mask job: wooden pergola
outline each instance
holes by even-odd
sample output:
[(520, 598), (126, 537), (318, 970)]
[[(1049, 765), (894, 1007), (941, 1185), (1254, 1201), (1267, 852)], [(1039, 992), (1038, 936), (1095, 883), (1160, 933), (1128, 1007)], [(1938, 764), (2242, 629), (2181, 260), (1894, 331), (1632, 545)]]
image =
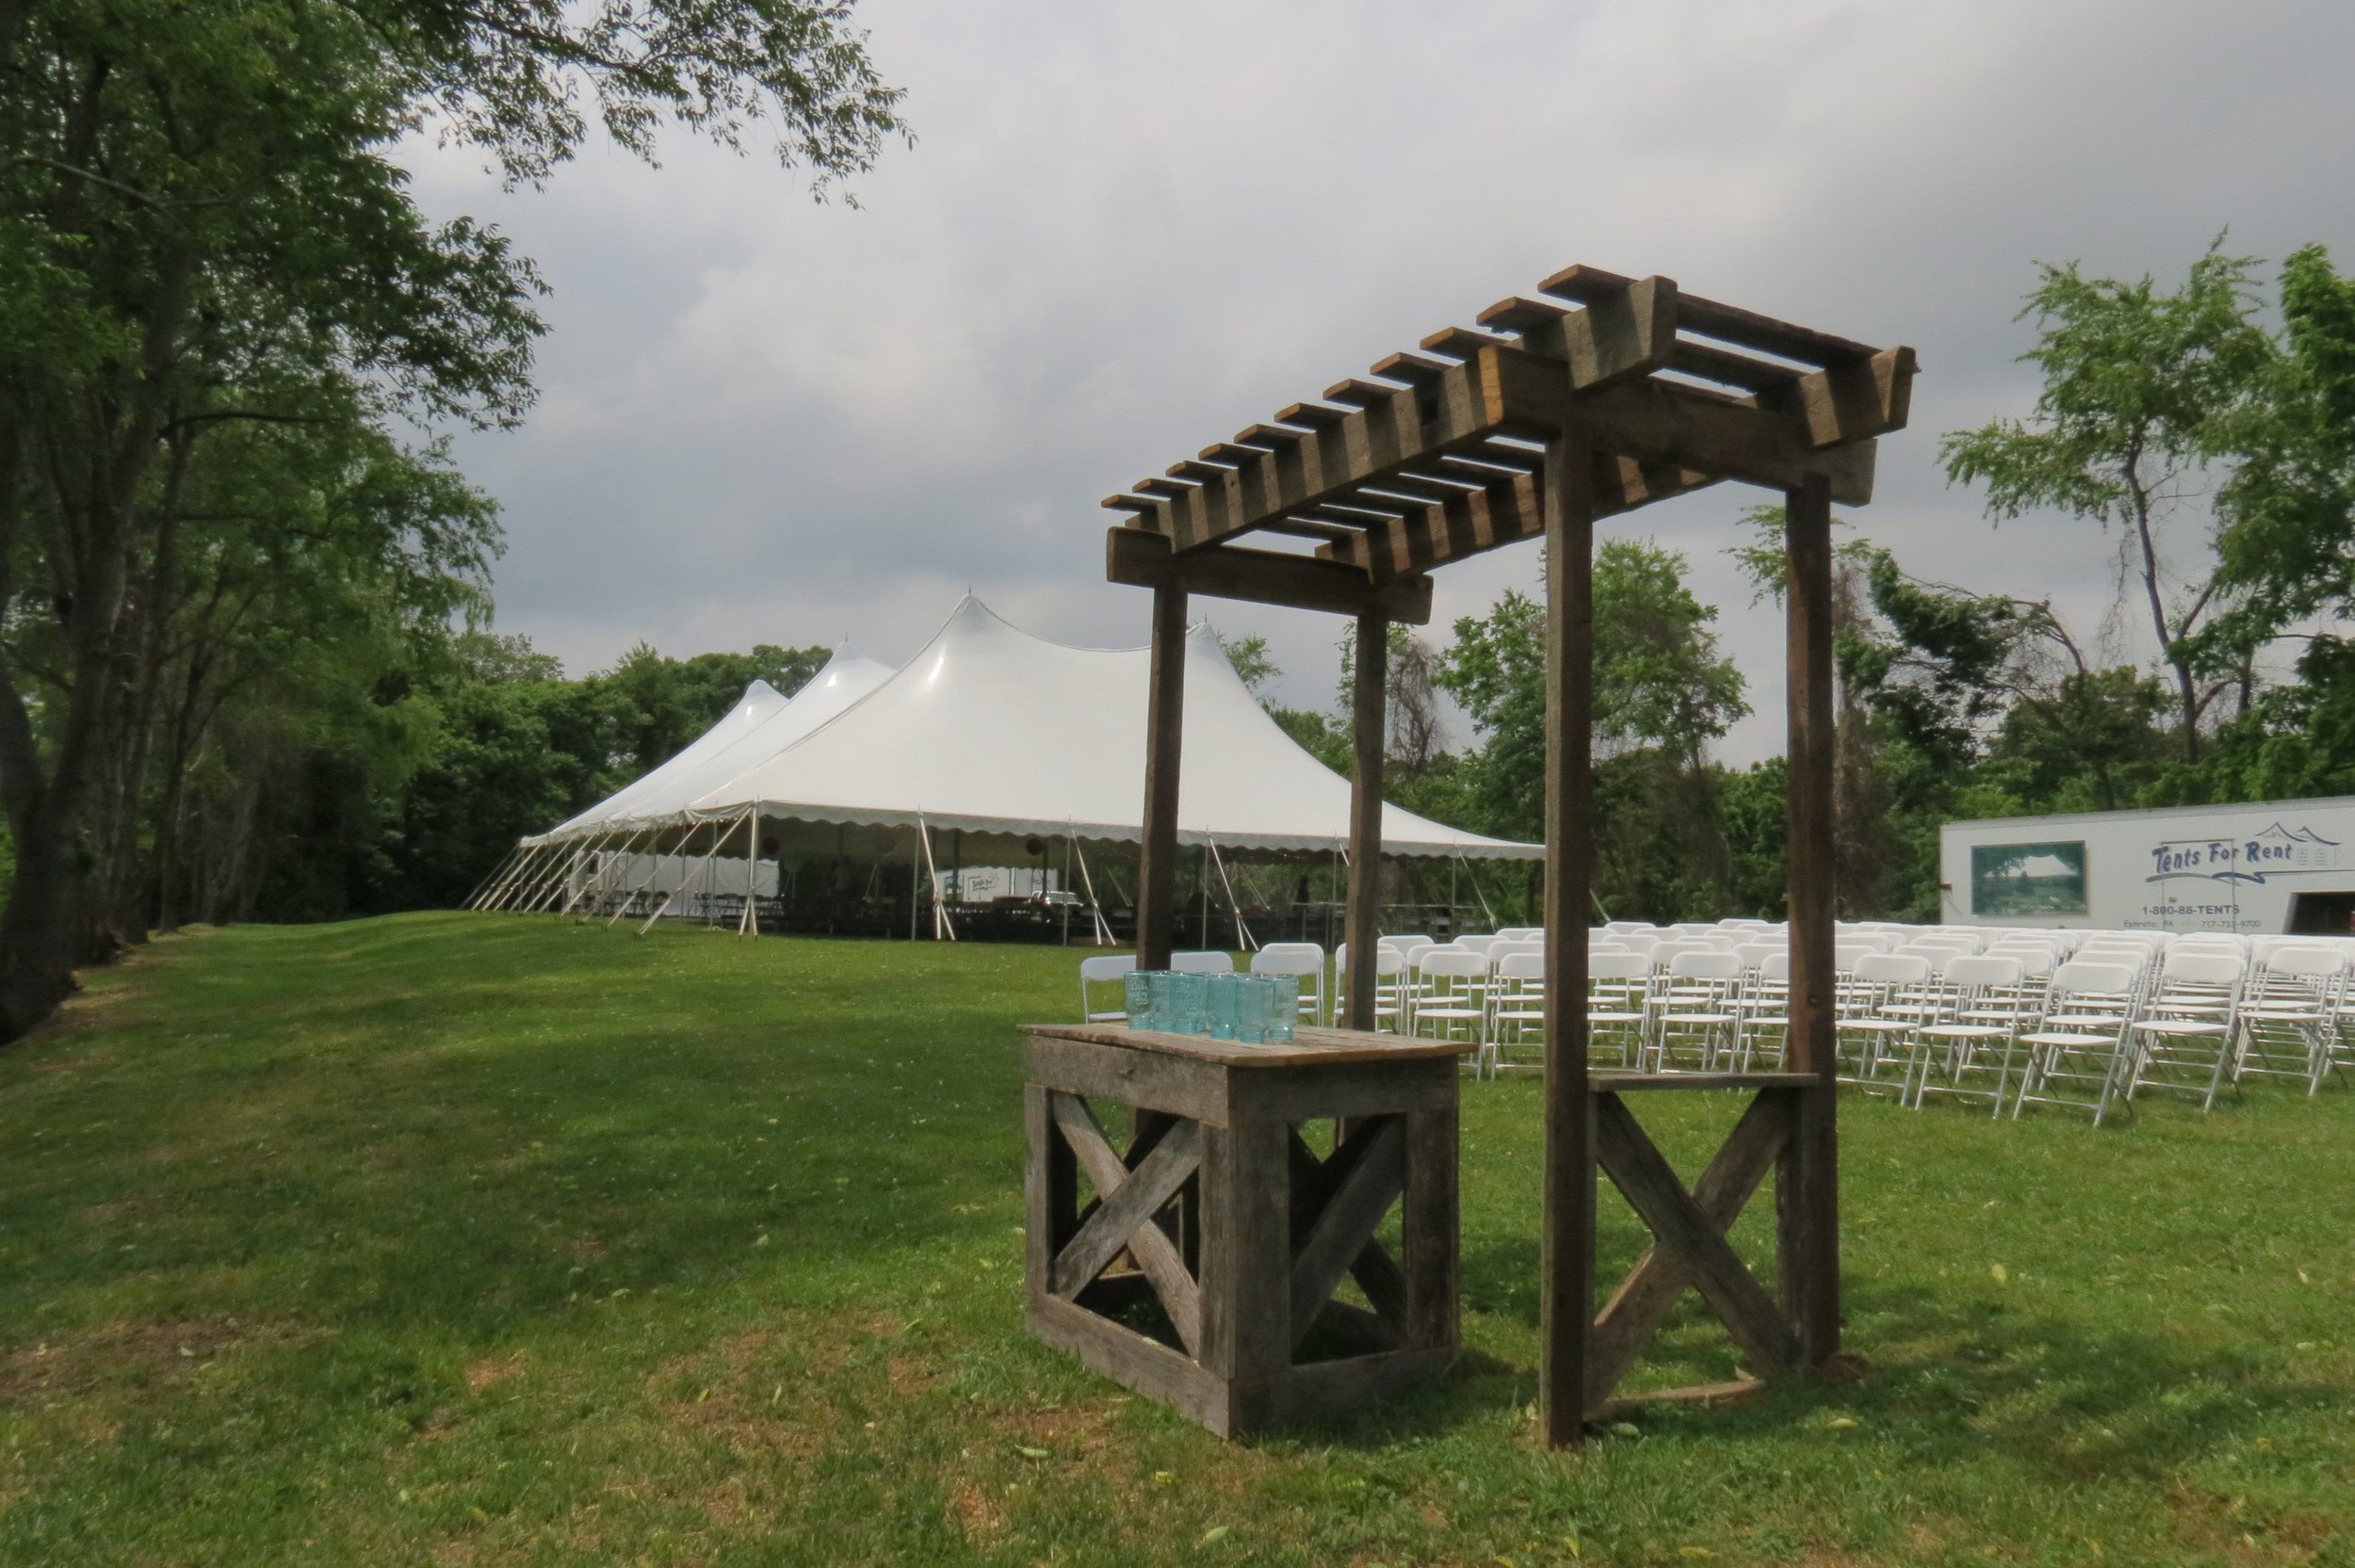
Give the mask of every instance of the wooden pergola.
[[(1876, 436), (1904, 427), (1916, 359), (1681, 293), (1674, 282), (1572, 267), (1479, 314), (1477, 329), (1450, 328), (1298, 404), (1103, 503), (1133, 515), (1108, 534), (1109, 577), (1155, 591), (1138, 949), (1141, 967), (1168, 965), (1176, 869), (1184, 631), (1194, 592), (1356, 617), (1355, 783), (1345, 985), (1349, 1026), (1372, 1026), (1388, 625), (1429, 620), (1433, 567), (1523, 540), (1545, 538), (1549, 646), (1545, 904), (1547, 961), (1541, 1404), (1548, 1443), (1574, 1446), (1685, 1287), (1697, 1288), (1762, 1379), (1827, 1370), (1840, 1346), (1833, 1007), (1830, 506), (1870, 500)], [(1728, 479), (1782, 493), (1787, 515), (1790, 1022), (1784, 1072), (1740, 1074), (1589, 1074), (1585, 1018), (1591, 870), (1592, 545), (1596, 522)], [(1647, 1136), (1625, 1097), (1631, 1091), (1745, 1090), (1752, 1101), (1699, 1181), (1688, 1190)], [(1610, 1174), (1656, 1240), (1598, 1314), (1593, 1307), (1597, 1169)], [(1770, 1297), (1727, 1241), (1727, 1232), (1770, 1169), (1776, 1172), (1780, 1300)], [(1724, 1395), (1735, 1384), (1652, 1397)]]

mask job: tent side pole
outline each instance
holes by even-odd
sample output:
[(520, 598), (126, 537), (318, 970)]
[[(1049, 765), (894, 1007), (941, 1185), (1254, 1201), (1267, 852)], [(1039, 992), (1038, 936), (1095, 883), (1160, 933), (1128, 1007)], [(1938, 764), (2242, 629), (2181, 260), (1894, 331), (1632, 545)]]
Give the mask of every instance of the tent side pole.
[(1082, 882), (1086, 888), (1090, 910), (1096, 934), (1096, 945), (1100, 946), (1115, 945), (1107, 921), (1102, 913), (1083, 849), (1080, 846), (1075, 831), (1070, 840), (1076, 855)]
[[(692, 875), (683, 865), (681, 876), (677, 884), (671, 889), (660, 903), (639, 929), (637, 934), (642, 937), (651, 929), (658, 919), (665, 914), (682, 889), (686, 887)], [(680, 857), (684, 864), (686, 857), (686, 847), (682, 842)], [(692, 829), (688, 836), (691, 839)]]
[(511, 906), (517, 913), (536, 913), (546, 899), (551, 886), (561, 876), (569, 846), (553, 845), (547, 847), (548, 852), (536, 868), (528, 884), (518, 892)]
[(538, 863), (545, 854), (549, 847), (544, 844), (526, 849), (501, 883), (484, 903), (484, 909), (512, 912), (523, 890), (535, 879)]
[(1211, 857), (1207, 841), (1196, 858), (1199, 919), (1199, 941), (1202, 947), (1207, 950), (1211, 946), (1210, 902), (1211, 880)]
[(510, 850), (474, 888), (460, 907), (463, 910), (476, 910), (486, 894), (499, 880), (507, 869), (523, 851), (520, 842)]
[(1498, 929), (1499, 922), (1492, 907), (1486, 898), (1479, 880), (1474, 874), (1469, 858), (1462, 855), (1459, 848), (1455, 857), (1461, 862), (1464, 878), (1472, 886), (1491, 930)]
[(564, 900), (559, 913), (570, 915), (576, 906), (588, 892), (588, 883), (585, 878), (588, 861), (598, 852), (598, 847), (609, 840), (609, 833), (586, 841), (576, 862), (578, 871), (567, 875)]
[(582, 912), (582, 919), (586, 921), (604, 914), (606, 902), (611, 898), (616, 883), (626, 879), (629, 849), (642, 833), (642, 830), (623, 831), (619, 842), (610, 849), (597, 875), (595, 897)]
[(1139, 968), (1159, 970), (1170, 967), (1176, 881), (1188, 599), (1184, 588), (1165, 583), (1154, 589), (1144, 809), (1137, 914), (1137, 961)]
[(739, 917), (739, 937), (758, 937), (756, 913), (758, 850), (757, 825), (757, 807), (749, 810), (746, 816), (747, 845), (747, 885), (744, 904)]
[(628, 913), (639, 894), (649, 890), (659, 874), (662, 856), (659, 851), (661, 836), (673, 824), (664, 823), (649, 828), (650, 842), (645, 852), (650, 865), (633, 885), (625, 886), (623, 897), (607, 923), (608, 929)]
[(733, 823), (715, 829), (711, 847), (698, 865), (695, 875), (700, 890), (703, 922), (707, 929), (713, 929), (716, 924), (712, 910), (716, 874), (716, 860), (732, 833)]
[(1389, 620), (1377, 612), (1357, 617), (1354, 664), (1353, 727), (1356, 765), (1352, 785), (1348, 897), (1344, 932), (1348, 960), (1344, 980), (1345, 1027), (1366, 1030), (1375, 1027), (1383, 802), (1382, 797), (1386, 732), (1385, 713)]
[(465, 906), (468, 910), (486, 911), (492, 907), (517, 865), (530, 851), (519, 841), (494, 871), (476, 890)]
[(1583, 1443), (1593, 1302), (1597, 1175), (1587, 1052), (1588, 940), (1586, 916), (1593, 865), (1591, 738), (1593, 664), (1592, 565), (1597, 452), (1588, 430), (1567, 424), (1547, 448), (1543, 466), (1547, 557), (1547, 761), (1544, 816), (1546, 826), (1544, 1142), (1540, 1263), (1541, 1325), (1540, 1406), (1543, 1440), (1551, 1448), (1574, 1447)]
[(921, 831), (919, 826), (918, 833), (911, 839), (911, 876), (908, 940), (912, 943), (918, 940), (918, 924), (921, 908), (921, 888), (923, 881)]
[(575, 870), (582, 854), (580, 844), (577, 841), (564, 849), (532, 901), (529, 913), (557, 913), (566, 894)]
[(928, 878), (928, 885), (933, 889), (934, 940), (957, 940), (952, 919), (938, 896), (938, 875), (932, 849), (928, 827), (923, 816), (919, 812), (918, 829)]
[(1206, 841), (1210, 855), (1217, 870), (1227, 896), (1241, 949), (1246, 951), (1256, 951), (1259, 945), (1254, 938), (1245, 922), (1231, 881), (1214, 841)]

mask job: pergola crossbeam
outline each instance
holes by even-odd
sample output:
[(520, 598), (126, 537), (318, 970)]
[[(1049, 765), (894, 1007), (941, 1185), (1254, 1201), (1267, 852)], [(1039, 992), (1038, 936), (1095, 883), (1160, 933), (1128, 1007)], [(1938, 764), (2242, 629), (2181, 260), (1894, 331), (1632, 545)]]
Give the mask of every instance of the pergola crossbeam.
[[(1366, 525), (1404, 541), (1422, 534), (1451, 542), (1439, 553), (1329, 538), (1324, 556), (1383, 574), (1528, 538), (1514, 528), (1465, 531), (1463, 517), (1417, 519), (1402, 499), (1452, 507), (1459, 497), (1429, 492), (1433, 482), (1462, 476), (1454, 465), (1497, 458), (1500, 439), (1541, 442), (1574, 412), (1604, 452), (1634, 461), (1625, 481), (1602, 475), (1602, 501), (1641, 505), (1728, 478), (1782, 491), (1823, 474), (1837, 504), (1864, 505), (1872, 495), (1875, 436), (1904, 426), (1914, 362), (1910, 348), (1882, 349), (1679, 292), (1674, 281), (1572, 267), (1539, 286), (1561, 300), (1513, 297), (1480, 313), (1481, 331), (1450, 327), (1374, 364), (1372, 380), (1352, 377), (1327, 389), (1322, 402), (1294, 404), (1104, 504), (1133, 514), (1128, 526), (1162, 535), (1183, 555), (1291, 522)], [(1406, 518), (1405, 525), (1350, 516), (1352, 505)]]

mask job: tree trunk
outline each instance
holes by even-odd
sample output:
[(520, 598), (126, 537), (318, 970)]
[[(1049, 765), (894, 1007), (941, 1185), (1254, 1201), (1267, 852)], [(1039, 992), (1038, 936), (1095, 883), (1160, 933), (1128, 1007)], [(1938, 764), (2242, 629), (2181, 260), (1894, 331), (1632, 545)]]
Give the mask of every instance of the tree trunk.
[[(97, 844), (89, 818), (122, 687), (122, 624), (138, 493), (162, 438), (177, 328), (187, 308), (195, 260), (185, 253), (162, 259), (155, 302), (144, 330), (140, 363), (120, 398), (92, 406), (82, 428), (103, 432), (85, 450), (46, 453), (49, 471), (63, 477), (57, 498), (61, 525), (73, 532), (73, 574), (61, 584), (58, 610), (66, 643), (66, 690), (51, 701), (60, 717), (54, 763), (44, 769), (17, 671), (0, 662), (0, 787), (15, 834), (18, 868), (0, 924), (0, 1043), (20, 1037), (73, 990), (73, 967), (111, 958), (114, 948), (95, 883)], [(0, 544), (12, 540), (21, 504), (25, 427), (11, 420), (0, 454), (0, 477), (9, 492), (0, 505)], [(54, 428), (71, 428), (71, 414), (60, 414)]]

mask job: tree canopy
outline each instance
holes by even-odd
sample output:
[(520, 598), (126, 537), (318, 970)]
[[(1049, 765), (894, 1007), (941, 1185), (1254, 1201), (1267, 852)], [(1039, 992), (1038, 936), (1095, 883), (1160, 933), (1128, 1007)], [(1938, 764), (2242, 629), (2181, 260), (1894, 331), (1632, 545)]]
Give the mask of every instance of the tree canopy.
[[(542, 281), (502, 234), (466, 218), (432, 222), (416, 209), (398, 160), (406, 137), (434, 133), (479, 147), (513, 182), (544, 180), (596, 128), (643, 157), (667, 121), (736, 146), (758, 133), (819, 191), (869, 166), (901, 121), (842, 6), (787, 0), (223, 0), (194, 7), (144, 0), (22, 0), (0, 8), (0, 799), (16, 861), (0, 923), (0, 1041), (23, 1031), (70, 988), (72, 968), (176, 917), (192, 880), (252, 897), (276, 759), (334, 740), (360, 773), (393, 767), (417, 746), (420, 678), (454, 628), (487, 619), (496, 509), (456, 474), (426, 428), (513, 424), (528, 407)], [(350, 824), (320, 817), (283, 831), (335, 835)]]

